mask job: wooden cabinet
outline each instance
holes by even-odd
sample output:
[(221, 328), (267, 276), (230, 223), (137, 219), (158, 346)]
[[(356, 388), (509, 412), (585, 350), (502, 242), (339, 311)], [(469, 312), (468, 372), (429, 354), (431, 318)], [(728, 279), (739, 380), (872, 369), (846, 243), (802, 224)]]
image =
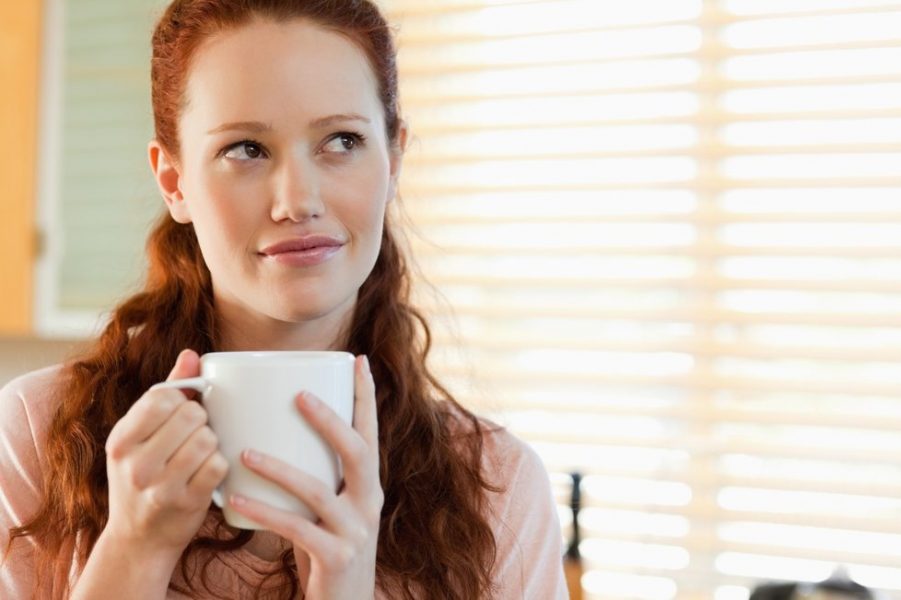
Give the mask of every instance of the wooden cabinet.
[(0, 95), (0, 139), (3, 145), (0, 163), (0, 294), (0, 335), (27, 335), (32, 329), (33, 280), (32, 269), (36, 246), (34, 220), (36, 181), (41, 32), (41, 2), (0, 2), (0, 79), (3, 83)]

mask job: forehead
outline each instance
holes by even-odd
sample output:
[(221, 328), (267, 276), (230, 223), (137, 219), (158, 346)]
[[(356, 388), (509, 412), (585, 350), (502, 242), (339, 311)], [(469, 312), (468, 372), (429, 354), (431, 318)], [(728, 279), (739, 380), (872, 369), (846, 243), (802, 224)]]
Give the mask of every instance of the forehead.
[(213, 127), (226, 120), (258, 120), (273, 123), (277, 128), (280, 121), (306, 120), (327, 114), (356, 112), (374, 121), (384, 119), (378, 93), (378, 84), (366, 55), (359, 46), (343, 35), (301, 19), (280, 23), (258, 19), (246, 25), (219, 33), (206, 40), (196, 51), (188, 72), (186, 87), (186, 105), (180, 120), (195, 122), (198, 127)]

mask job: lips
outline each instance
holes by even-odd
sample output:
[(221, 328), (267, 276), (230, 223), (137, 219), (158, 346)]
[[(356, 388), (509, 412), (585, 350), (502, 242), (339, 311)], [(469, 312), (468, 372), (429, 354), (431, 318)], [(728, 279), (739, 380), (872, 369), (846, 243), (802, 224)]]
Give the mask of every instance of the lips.
[(345, 242), (337, 238), (326, 235), (315, 234), (283, 241), (266, 247), (259, 253), (268, 256), (274, 256), (282, 254), (310, 251), (316, 249), (321, 248), (325, 250), (340, 248)]
[(312, 234), (307, 236), (286, 240), (266, 247), (259, 253), (262, 259), (267, 263), (289, 268), (309, 268), (326, 263), (340, 252), (345, 244), (343, 240), (331, 236), (319, 234)]

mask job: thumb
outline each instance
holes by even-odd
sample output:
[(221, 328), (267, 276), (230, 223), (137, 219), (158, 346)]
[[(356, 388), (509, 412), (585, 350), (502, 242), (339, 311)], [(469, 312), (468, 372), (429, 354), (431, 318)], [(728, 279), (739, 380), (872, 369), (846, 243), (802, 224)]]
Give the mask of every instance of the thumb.
[[(196, 377), (200, 375), (200, 360), (198, 354), (194, 351), (190, 349), (183, 349), (177, 357), (175, 364), (167, 377), (167, 381)], [(193, 398), (197, 393), (190, 390), (182, 390), (189, 398)]]

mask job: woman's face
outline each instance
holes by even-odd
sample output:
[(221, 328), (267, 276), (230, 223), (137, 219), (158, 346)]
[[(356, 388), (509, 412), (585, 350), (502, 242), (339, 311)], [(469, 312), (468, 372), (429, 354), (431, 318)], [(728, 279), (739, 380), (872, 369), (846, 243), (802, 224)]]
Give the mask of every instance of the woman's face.
[[(219, 34), (206, 41), (195, 53), (187, 79), (186, 104), (179, 119), (180, 157), (178, 166), (166, 164), (166, 156), (151, 144), (151, 162), (174, 220), (193, 224), (206, 265), (211, 272), (217, 309), (231, 315), (244, 314), (259, 322), (261, 316), (285, 322), (311, 321), (336, 314), (351, 315), (357, 292), (374, 265), (379, 251), (386, 205), (394, 196), (400, 158), (386, 139), (383, 109), (377, 94), (377, 82), (364, 52), (347, 38), (301, 19), (282, 24), (259, 19), (246, 26)], [(296, 246), (281, 249), (272, 247), (285, 242)]]

